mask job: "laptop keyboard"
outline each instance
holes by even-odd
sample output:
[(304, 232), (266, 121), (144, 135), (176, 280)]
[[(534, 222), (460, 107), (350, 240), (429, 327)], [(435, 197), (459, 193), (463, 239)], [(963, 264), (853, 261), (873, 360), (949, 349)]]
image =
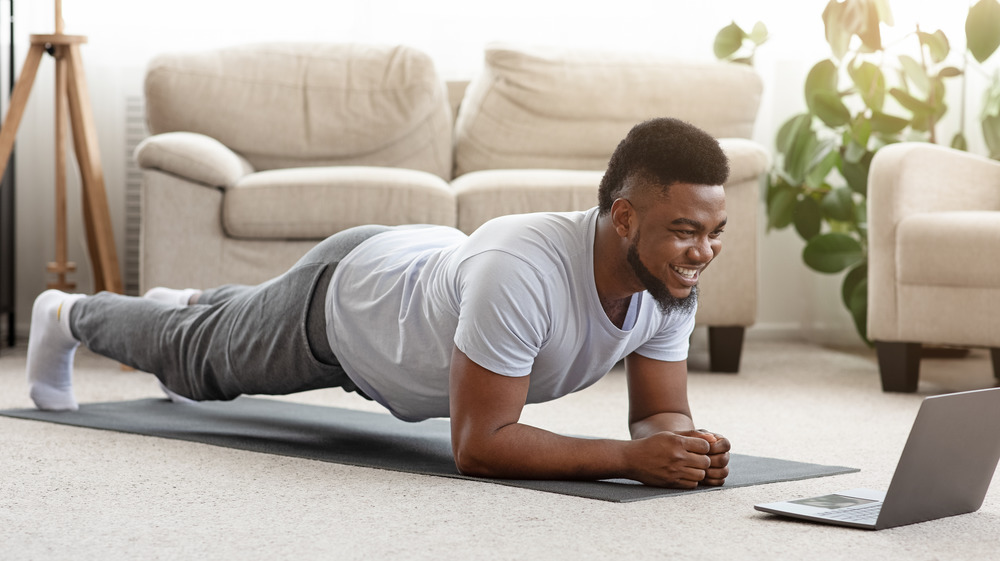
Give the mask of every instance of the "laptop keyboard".
[(878, 502), (854, 508), (846, 508), (834, 510), (818, 515), (824, 518), (839, 521), (874, 524), (877, 520), (878, 516), (883, 503)]

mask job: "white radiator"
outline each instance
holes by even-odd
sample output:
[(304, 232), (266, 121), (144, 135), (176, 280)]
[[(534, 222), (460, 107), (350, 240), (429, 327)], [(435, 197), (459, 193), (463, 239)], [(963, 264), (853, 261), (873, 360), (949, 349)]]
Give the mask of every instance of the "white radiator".
[(140, 212), (141, 182), (141, 172), (133, 156), (136, 146), (149, 135), (145, 122), (144, 107), (144, 98), (140, 95), (128, 95), (126, 99), (125, 130), (125, 196), (124, 201), (125, 231), (123, 285), (125, 294), (138, 295), (139, 288), (140, 254), (140, 235), (141, 217)]

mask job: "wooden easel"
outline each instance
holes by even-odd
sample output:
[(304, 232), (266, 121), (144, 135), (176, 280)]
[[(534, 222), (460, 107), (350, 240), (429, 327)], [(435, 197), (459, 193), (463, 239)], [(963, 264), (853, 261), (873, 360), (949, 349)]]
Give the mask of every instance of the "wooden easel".
[(54, 57), (56, 65), (55, 104), (56, 238), (56, 260), (48, 264), (47, 271), (57, 275), (57, 280), (48, 284), (49, 289), (73, 290), (76, 285), (65, 277), (76, 270), (76, 264), (67, 260), (66, 163), (67, 105), (75, 151), (81, 175), (81, 199), (89, 254), (93, 265), (94, 292), (105, 290), (118, 293), (123, 291), (98, 148), (96, 131), (92, 114), (79, 45), (88, 41), (85, 36), (63, 34), (61, 0), (55, 0), (56, 32), (51, 35), (30, 35), (31, 45), (18, 80), (11, 95), (10, 104), (0, 132), (0, 177), (3, 176), (42, 56), (46, 52)]

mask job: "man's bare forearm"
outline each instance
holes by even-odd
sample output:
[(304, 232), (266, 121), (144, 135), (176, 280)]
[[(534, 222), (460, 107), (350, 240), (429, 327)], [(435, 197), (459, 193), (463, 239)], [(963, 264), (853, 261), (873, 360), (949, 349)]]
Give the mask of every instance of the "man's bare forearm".
[(587, 439), (568, 437), (518, 423), (503, 426), (488, 436), (459, 441), (455, 447), (456, 464), (464, 474), (498, 478), (595, 480), (614, 478), (629, 478), (651, 485), (667, 487), (692, 488), (704, 479), (711, 462), (707, 455), (711, 446), (705, 439), (660, 431), (649, 437), (635, 440)]
[(494, 478), (595, 480), (628, 476), (627, 441), (604, 439), (589, 439), (569, 437), (520, 423), (505, 425), (487, 437), (461, 439), (454, 447), (456, 465), (463, 474)]

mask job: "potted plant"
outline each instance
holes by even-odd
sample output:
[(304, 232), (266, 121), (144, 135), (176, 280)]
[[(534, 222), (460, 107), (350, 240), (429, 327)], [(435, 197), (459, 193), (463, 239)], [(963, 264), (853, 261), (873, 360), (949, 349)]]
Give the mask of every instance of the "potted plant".
[[(806, 243), (801, 258), (812, 270), (829, 274), (846, 272), (839, 295), (862, 339), (869, 343), (866, 331), (867, 307), (867, 177), (873, 155), (883, 146), (904, 140), (939, 142), (938, 124), (947, 111), (945, 99), (946, 88), (965, 79), (969, 63), (967, 53), (981, 64), (1000, 46), (1000, 0), (979, 0), (969, 8), (966, 26), (966, 47), (959, 67), (949, 61), (955, 57), (949, 40), (940, 29), (929, 33), (918, 26), (888, 47), (883, 43), (881, 25), (894, 25), (888, 0), (830, 0), (822, 15), (831, 56), (816, 63), (808, 73), (803, 87), (807, 110), (788, 119), (776, 133), (776, 158), (767, 185), (767, 230), (793, 227)], [(753, 51), (768, 35), (761, 23), (748, 34), (733, 23), (721, 30), (714, 41), (717, 58), (751, 64)], [(1000, 155), (1000, 79), (995, 79), (987, 94), (982, 121), (984, 138), (993, 157)], [(966, 150), (966, 136), (961, 128), (950, 140), (951, 147)]]

